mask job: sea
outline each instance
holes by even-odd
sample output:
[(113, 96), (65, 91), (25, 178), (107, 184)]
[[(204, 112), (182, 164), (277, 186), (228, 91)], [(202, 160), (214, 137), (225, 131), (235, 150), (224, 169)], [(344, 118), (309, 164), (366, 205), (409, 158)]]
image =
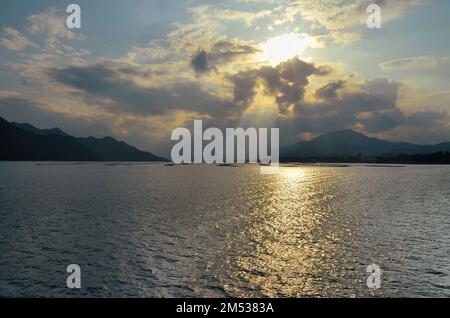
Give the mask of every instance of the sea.
[[(354, 164), (346, 165), (282, 165), (276, 174), (262, 174), (259, 165), (238, 165), (234, 166), (196, 165), (171, 166), (160, 163), (0, 162), (0, 297), (310, 297), (450, 297), (450, 166), (393, 166)], [(79, 265), (81, 288), (68, 288), (68, 267), (72, 264)]]

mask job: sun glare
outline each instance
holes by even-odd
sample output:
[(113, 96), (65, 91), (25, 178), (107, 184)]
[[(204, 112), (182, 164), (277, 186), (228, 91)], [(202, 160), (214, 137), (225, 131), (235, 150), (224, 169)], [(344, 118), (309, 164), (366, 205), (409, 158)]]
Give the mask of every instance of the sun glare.
[(292, 32), (283, 34), (270, 39), (263, 44), (263, 53), (262, 51), (263, 58), (271, 63), (276, 64), (287, 60), (303, 53), (306, 49), (312, 45), (312, 41), (310, 37), (306, 34), (301, 34)]

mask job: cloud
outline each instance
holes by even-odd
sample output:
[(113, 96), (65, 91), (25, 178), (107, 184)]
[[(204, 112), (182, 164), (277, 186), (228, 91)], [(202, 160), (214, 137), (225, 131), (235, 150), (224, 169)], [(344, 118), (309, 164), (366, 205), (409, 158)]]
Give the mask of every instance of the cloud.
[(170, 43), (165, 39), (155, 39), (149, 42), (147, 46), (148, 47), (144, 47), (132, 46), (127, 55), (127, 59), (139, 63), (147, 63), (152, 62), (163, 59), (173, 57), (174, 52), (170, 48)]
[[(450, 136), (450, 118), (446, 112), (424, 111), (416, 111), (408, 114), (398, 106), (399, 91), (402, 87), (402, 83), (384, 78), (377, 78), (357, 83), (349, 80), (345, 81), (340, 80), (329, 83), (316, 89), (315, 94), (320, 99), (309, 102), (297, 103), (294, 109), (294, 116), (282, 119), (281, 126), (289, 127), (290, 133), (284, 136), (288, 140), (290, 136), (297, 136), (302, 133), (307, 132), (315, 135), (330, 131), (344, 129), (354, 129), (367, 134), (390, 139), (401, 140), (400, 135), (404, 140), (415, 141), (406, 133), (421, 130), (429, 137), (428, 142), (432, 141), (446, 140), (441, 136)], [(441, 140), (431, 133), (432, 128), (440, 132)], [(423, 136), (417, 140), (425, 141), (427, 137)]]
[(81, 40), (82, 36), (78, 36), (66, 27), (64, 15), (59, 15), (57, 9), (49, 8), (47, 10), (28, 16), (25, 30), (30, 33), (35, 43), (32, 42), (12, 27), (5, 27), (4, 32), (10, 37), (0, 39), (0, 44), (5, 46), (12, 50), (20, 51), (29, 46), (37, 49), (30, 52), (26, 51), (22, 52), (9, 62), (5, 64), (22, 77), (26, 77), (36, 83), (46, 85), (45, 79), (42, 75), (48, 67), (57, 65), (68, 64), (79, 64), (84, 62), (84, 57), (92, 53), (88, 50), (83, 48), (77, 49), (68, 44), (68, 40)]
[(324, 96), (323, 90), (328, 91), (324, 94), (333, 95), (333, 88), (339, 87), (340, 92), (333, 98), (325, 99), (325, 101), (314, 104), (316, 109), (320, 109), (324, 112), (341, 112), (358, 114), (364, 112), (370, 112), (396, 109), (397, 100), (400, 86), (399, 82), (394, 81), (383, 78), (377, 78), (375, 79), (367, 80), (361, 83), (350, 83), (346, 86), (341, 82), (336, 82), (330, 83), (323, 87), (318, 89), (319, 94), (322, 93), (322, 100)]
[(32, 47), (37, 47), (34, 43), (29, 40), (17, 30), (11, 27), (5, 27), (3, 31), (3, 36), (0, 40), (0, 46), (3, 46), (10, 50), (15, 51), (20, 51), (24, 49), (29, 46)]
[(342, 88), (343, 88), (346, 83), (346, 81), (342, 80), (337, 80), (339, 81), (331, 82), (321, 87), (316, 90), (315, 95), (320, 98), (326, 100), (333, 100), (337, 98), (337, 91)]
[(119, 116), (106, 112), (99, 112), (92, 108), (82, 111), (79, 103), (75, 103), (72, 107), (61, 109), (46, 102), (40, 101), (38, 96), (27, 96), (21, 93), (0, 90), (0, 116), (9, 121), (22, 122), (30, 123), (40, 128), (49, 128), (58, 127), (70, 134), (77, 137), (90, 136), (100, 137), (112, 136), (125, 141), (141, 149), (163, 154), (170, 153), (169, 145), (168, 141), (170, 136), (171, 124), (176, 125), (184, 124), (177, 119), (177, 115), (171, 115), (170, 118), (159, 118), (155, 119), (143, 116), (127, 116), (125, 113)]
[(222, 40), (214, 44), (212, 48), (208, 52), (204, 50), (200, 50), (195, 54), (191, 60), (191, 66), (197, 74), (206, 73), (217, 69), (218, 66), (239, 60), (244, 60), (259, 52), (259, 49), (253, 46), (235, 41)]
[(271, 16), (274, 12), (271, 10), (264, 10), (252, 12), (248, 11), (230, 9), (226, 8), (215, 8), (209, 5), (194, 7), (189, 10), (197, 15), (197, 16), (212, 22), (216, 23), (220, 21), (227, 21), (242, 20), (246, 25), (250, 25), (254, 22), (260, 19)]
[(194, 70), (197, 74), (204, 73), (208, 72), (212, 70), (215, 70), (215, 67), (210, 65), (211, 64), (210, 59), (209, 57), (208, 59), (208, 53), (204, 50), (199, 50), (199, 52), (195, 54), (191, 61), (191, 65)]
[[(380, 68), (384, 71), (389, 72), (408, 72), (409, 77), (416, 77), (418, 81), (428, 78), (434, 78), (438, 80), (432, 82), (444, 81), (448, 82), (450, 71), (450, 57), (419, 56), (417, 57), (412, 57), (393, 60), (380, 64)], [(434, 89), (435, 84), (430, 85), (430, 89)]]
[[(51, 8), (28, 17), (25, 35), (10, 27), (6, 27), (0, 44), (11, 50), (19, 51), (32, 46), (27, 37), (44, 46), (38, 53), (19, 52), (16, 59), (5, 64), (32, 83), (31, 87), (18, 86), (25, 93), (0, 96), (0, 110), (18, 117), (28, 114), (26, 119), (34, 123), (33, 116), (46, 124), (53, 120), (75, 128), (77, 121), (97, 124), (106, 133), (122, 136), (133, 136), (133, 141), (143, 145), (160, 138), (161, 143), (167, 143), (169, 130), (175, 125), (190, 125), (193, 119), (204, 119), (206, 125), (221, 127), (235, 127), (243, 123), (255, 126), (264, 115), (278, 124), (282, 131), (284, 143), (295, 142), (302, 133), (313, 135), (337, 129), (350, 128), (371, 134), (386, 135), (401, 131), (398, 136), (405, 136), (406, 132), (422, 128), (446, 131), (449, 121), (446, 113), (415, 111), (426, 106), (434, 110), (437, 103), (443, 110), (448, 104), (448, 97), (438, 99), (430, 106), (428, 100), (420, 100), (409, 94), (418, 104), (414, 109), (398, 102), (402, 84), (387, 78), (360, 80), (337, 71), (338, 66), (330, 67), (296, 58), (274, 65), (264, 65), (262, 59), (252, 58), (259, 53), (260, 45), (247, 39), (252, 38), (262, 42), (270, 37), (287, 30), (286, 21), (298, 23), (297, 17), (305, 20), (297, 27), (308, 29), (320, 39), (331, 39), (344, 45), (357, 40), (362, 36), (368, 14), (365, 10), (368, 4), (374, 2), (382, 6), (383, 25), (427, 1), (415, 0), (410, 1), (322, 0), (313, 1), (235, 0), (232, 5), (223, 3), (187, 9), (188, 17), (181, 23), (171, 23), (172, 30), (167, 34), (144, 45), (133, 43), (124, 59), (109, 60), (100, 57), (86, 61), (87, 50), (77, 50), (66, 44), (81, 37), (65, 27), (65, 14)], [(421, 56), (390, 61), (380, 64), (381, 69), (386, 71), (415, 69), (448, 77), (447, 58)], [(265, 26), (272, 25), (275, 34), (264, 34)], [(25, 94), (30, 91), (40, 92), (31, 98)], [(243, 10), (236, 10), (235, 2), (241, 2)], [(146, 32), (144, 36), (154, 34)]]
[(343, 45), (347, 45), (357, 41), (361, 39), (362, 37), (361, 33), (355, 32), (335, 31), (330, 31), (330, 34), (333, 40), (337, 43)]
[(407, 115), (404, 114), (402, 119), (398, 122), (398, 125), (394, 129), (382, 131), (377, 134), (378, 137), (386, 139), (404, 141), (421, 144), (434, 144), (450, 140), (450, 117), (446, 111), (441, 112), (431, 111), (417, 111)]
[(400, 82), (394, 80), (390, 80), (386, 78), (378, 78), (370, 80), (366, 80), (362, 86), (366, 91), (367, 95), (372, 97), (377, 104), (386, 109), (392, 108), (396, 107), (399, 90), (401, 86)]
[(256, 94), (256, 89), (257, 77), (253, 71), (242, 71), (229, 77), (229, 79), (233, 84), (233, 94), (235, 102), (240, 103), (249, 104), (252, 100)]
[(424, 129), (429, 128), (434, 128), (445, 127), (449, 120), (448, 112), (425, 111), (417, 111), (408, 115), (396, 108), (392, 110), (383, 112), (376, 112), (363, 114), (358, 117), (358, 122), (362, 124), (366, 132), (374, 133), (387, 132), (400, 127), (407, 128), (420, 128)]
[(381, 8), (383, 24), (400, 17), (415, 7), (427, 4), (429, 0), (357, 0), (353, 1), (343, 0), (317, 0), (311, 1), (297, 0), (291, 2), (286, 10), (287, 14), (286, 18), (292, 19), (295, 15), (300, 15), (305, 19), (316, 22), (329, 30), (341, 30), (350, 28), (362, 24), (365, 28), (368, 15), (366, 9), (371, 4), (378, 4)]
[(315, 135), (335, 130), (346, 129), (354, 129), (366, 133), (374, 133), (392, 130), (404, 123), (405, 116), (397, 106), (398, 95), (401, 83), (384, 78), (377, 78), (360, 82), (349, 79), (345, 81), (341, 80), (330, 82), (316, 89), (312, 98), (296, 102), (292, 116), (281, 118), (280, 127), (288, 127), (289, 133), (285, 132), (284, 139), (294, 142), (296, 137), (306, 132)]
[(48, 44), (55, 42), (58, 38), (65, 39), (73, 39), (77, 36), (74, 32), (67, 28), (65, 18), (63, 15), (59, 15), (56, 9), (50, 8), (45, 11), (36, 14), (30, 15), (27, 19), (28, 22), (27, 31), (32, 34), (40, 36), (47, 41)]
[(444, 112), (428, 111), (417, 111), (408, 116), (407, 116), (406, 120), (404, 124), (408, 126), (430, 127), (429, 128), (440, 126), (441, 123), (449, 123), (450, 119), (447, 112), (443, 111)]
[(337, 43), (348, 44), (360, 38), (360, 32), (352, 31), (353, 28), (366, 28), (366, 21), (369, 15), (366, 11), (367, 7), (371, 4), (377, 4), (381, 7), (382, 23), (384, 24), (403, 16), (413, 8), (427, 4), (430, 0), (356, 0), (352, 1), (344, 0), (316, 0), (312, 1), (308, 0), (297, 0), (289, 3), (281, 20), (285, 22), (290, 22), (294, 21), (296, 17), (301, 17), (306, 20), (310, 21), (328, 30)]
[(415, 108), (431, 107), (435, 110), (448, 108), (449, 102), (442, 94), (440, 100), (432, 95), (438, 96), (440, 91), (446, 91), (450, 84), (450, 57), (446, 56), (417, 56), (398, 59), (387, 61), (379, 65), (380, 69), (388, 74), (395, 74), (395, 76), (404, 78), (404, 81), (408, 83), (410, 87), (407, 93), (410, 105)]
[(427, 56), (421, 56), (417, 57), (411, 57), (399, 59), (391, 60), (380, 64), (380, 68), (385, 71), (398, 70), (426, 69), (434, 68), (439, 64), (439, 60), (435, 58)]
[(17, 93), (5, 91), (0, 91), (0, 108), (3, 116), (12, 117), (17, 117), (17, 113), (18, 114), (22, 113), (32, 115), (38, 112), (45, 110), (46, 108), (44, 104), (25, 97)]
[(301, 101), (303, 99), (306, 87), (309, 83), (309, 77), (313, 75), (322, 76), (329, 74), (331, 71), (329, 67), (323, 66), (319, 66), (300, 60), (297, 56), (274, 67), (270, 66), (263, 66), (258, 69), (253, 69), (239, 72), (228, 77), (234, 88), (234, 101), (247, 103), (251, 102), (256, 93), (258, 82), (269, 93), (274, 96), (281, 112), (286, 112), (289, 106)]
[(148, 74), (137, 67), (123, 62), (112, 62), (104, 61), (78, 66), (71, 66), (59, 68), (50, 68), (47, 72), (50, 79), (66, 88), (68, 92), (76, 96), (81, 96), (87, 104), (94, 104), (117, 114), (124, 113), (139, 115), (163, 115), (176, 110), (191, 111), (201, 114), (223, 118), (228, 111), (235, 111), (236, 109), (230, 106), (228, 102), (220, 97), (213, 94), (202, 88), (197, 82), (181, 81), (163, 85), (140, 85), (139, 81), (144, 81)]
[(78, 111), (71, 111), (58, 106), (54, 106), (46, 102), (38, 100), (38, 96), (28, 96), (14, 92), (0, 90), (0, 115), (9, 121), (24, 122), (33, 123), (46, 128), (52, 128), (58, 126), (69, 132), (79, 136), (94, 135), (98, 135), (102, 133), (111, 133), (111, 130), (107, 128), (107, 124), (102, 117), (98, 116), (98, 113), (82, 113)]
[[(252, 21), (263, 14), (257, 13), (254, 18), (250, 18), (251, 12), (246, 15), (240, 15), (235, 10), (225, 11), (209, 5), (186, 8), (190, 20), (185, 23), (172, 23), (172, 30), (162, 37), (151, 41), (144, 47), (132, 46), (127, 55), (127, 60), (138, 63), (150, 63), (155, 65), (170, 62), (179, 66), (184, 63), (191, 77), (191, 69), (198, 75), (204, 75), (213, 71), (217, 71), (221, 68), (238, 67), (243, 64), (251, 64), (251, 56), (259, 52), (259, 47), (251, 42), (227, 36), (220, 32), (224, 27), (222, 22), (238, 20), (242, 18), (248, 21)], [(184, 77), (187, 70), (179, 67), (177, 73), (183, 72)], [(224, 12), (231, 14), (228, 17)]]
[(396, 108), (396, 109), (384, 111), (377, 111), (368, 113), (364, 113), (360, 114), (357, 118), (360, 125), (361, 125), (365, 132), (374, 133), (389, 131), (396, 128), (405, 121), (405, 116), (400, 110)]

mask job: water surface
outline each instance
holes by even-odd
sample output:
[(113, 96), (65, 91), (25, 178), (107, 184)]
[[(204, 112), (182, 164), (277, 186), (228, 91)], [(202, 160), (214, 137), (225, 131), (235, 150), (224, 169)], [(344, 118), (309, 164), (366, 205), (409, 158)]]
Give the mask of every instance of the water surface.
[[(450, 166), (369, 167), (356, 165), (348, 167), (281, 167), (279, 175), (261, 175), (258, 166), (222, 167), (197, 165), (168, 167), (161, 164), (48, 164), (0, 162), (0, 296), (41, 297), (209, 297), (243, 296), (248, 297), (348, 297), (361, 296), (406, 297), (450, 297)], [(369, 290), (366, 285), (366, 267), (374, 262), (383, 269), (381, 290)], [(80, 265), (82, 273), (82, 289), (71, 290), (66, 287), (66, 266), (74, 263)]]

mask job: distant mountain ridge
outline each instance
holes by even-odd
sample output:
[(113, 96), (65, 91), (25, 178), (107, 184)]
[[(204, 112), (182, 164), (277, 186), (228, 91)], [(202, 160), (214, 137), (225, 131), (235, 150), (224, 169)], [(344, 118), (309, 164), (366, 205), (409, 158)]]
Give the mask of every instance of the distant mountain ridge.
[(435, 153), (440, 151), (445, 152), (450, 152), (450, 142), (433, 145), (420, 145), (403, 142), (396, 142), (381, 140), (376, 138), (368, 137), (360, 133), (350, 130), (339, 130), (341, 131), (330, 132), (307, 141), (302, 141), (290, 146), (281, 149), (280, 154), (281, 158), (297, 159), (304, 158), (334, 156), (355, 156), (359, 155), (366, 156), (396, 155), (401, 154), (426, 154)]
[[(0, 117), (0, 160), (21, 161), (141, 161), (145, 162), (158, 161), (167, 161), (167, 159), (157, 156), (149, 152), (142, 151), (123, 142), (110, 137), (99, 138), (89, 137), (83, 137), (77, 138), (70, 135), (58, 128), (46, 129), (40, 129), (28, 123), (10, 123)], [(397, 156), (400, 160), (404, 160), (403, 155), (409, 156), (442, 153), (450, 153), (450, 141), (433, 145), (420, 145), (411, 143), (387, 141), (366, 136), (360, 133), (350, 130), (341, 130), (327, 133), (307, 141), (302, 141), (290, 146), (280, 149), (280, 161), (301, 161), (342, 160), (348, 159), (362, 161), (369, 157), (379, 157), (375, 160), (389, 160)]]
[(55, 127), (56, 128), (48, 129), (40, 129), (28, 123), (20, 123), (12, 122), (10, 123), (18, 128), (27, 130), (39, 135), (47, 136), (50, 135), (69, 136), (71, 136), (60, 129)]
[(46, 129), (40, 129), (28, 123), (10, 123), (0, 117), (0, 160), (21, 161), (142, 161), (146, 162), (155, 161), (167, 161), (167, 159), (160, 157), (148, 152), (143, 151), (111, 137), (107, 137), (99, 139), (94, 137), (78, 138), (71, 136), (58, 128)]
[(121, 141), (118, 141), (111, 137), (105, 137), (100, 139), (92, 137), (87, 137), (85, 138), (77, 138), (81, 143), (104, 159), (108, 161), (168, 161), (165, 159), (157, 156), (153, 154), (148, 152), (142, 151)]

